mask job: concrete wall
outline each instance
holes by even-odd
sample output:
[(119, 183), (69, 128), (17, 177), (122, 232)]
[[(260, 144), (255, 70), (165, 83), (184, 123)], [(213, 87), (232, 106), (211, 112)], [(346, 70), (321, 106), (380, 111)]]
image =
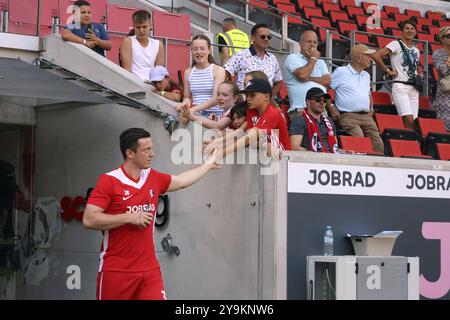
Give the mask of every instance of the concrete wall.
[[(273, 177), (261, 178), (257, 165), (224, 165), (222, 169), (212, 172), (200, 182), (190, 188), (169, 195), (170, 203), (170, 219), (167, 227), (162, 230), (155, 229), (155, 242), (169, 299), (244, 299), (273, 298), (274, 265), (273, 244), (273, 207), (274, 188)], [(120, 105), (106, 104), (75, 108), (47, 108), (38, 112), (36, 132), (36, 171), (35, 186), (36, 198), (49, 198), (60, 199), (64, 196), (85, 195), (87, 188), (94, 185), (99, 174), (109, 171), (121, 164), (122, 160), (118, 144), (118, 136), (122, 130), (134, 126), (146, 128), (151, 131), (155, 146), (155, 156), (153, 167), (161, 171), (176, 174), (192, 167), (191, 165), (174, 165), (170, 157), (172, 147), (177, 143), (171, 141), (169, 133), (162, 128), (162, 120), (147, 112)], [(17, 282), (17, 299), (95, 299), (95, 285), (101, 237), (99, 232), (85, 230), (77, 220), (62, 224), (60, 232), (49, 247), (38, 253), (47, 256), (49, 265), (30, 277), (32, 284)], [(68, 277), (67, 268), (74, 264), (81, 268), (81, 290), (69, 290), (66, 285)], [(172, 235), (174, 244), (182, 251), (179, 257), (173, 256), (162, 251), (160, 241), (168, 232)]]

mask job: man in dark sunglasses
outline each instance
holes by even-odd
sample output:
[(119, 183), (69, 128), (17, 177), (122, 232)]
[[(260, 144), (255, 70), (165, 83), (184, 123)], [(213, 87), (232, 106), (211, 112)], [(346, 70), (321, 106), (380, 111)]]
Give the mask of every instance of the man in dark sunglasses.
[(282, 76), (279, 64), (275, 56), (267, 51), (270, 45), (271, 35), (268, 26), (264, 24), (256, 24), (251, 31), (252, 46), (248, 49), (240, 51), (233, 55), (224, 66), (225, 69), (229, 77), (235, 75), (237, 84), (242, 91), (244, 88), (244, 79), (246, 74), (253, 71), (261, 71), (265, 73), (273, 89), (273, 97), (276, 97), (281, 87)]
[(302, 114), (296, 114), (292, 119), (289, 126), (289, 132), (292, 150), (303, 151), (323, 152), (328, 153), (336, 153), (338, 149), (335, 126), (332, 120), (323, 113), (326, 105), (326, 101), (330, 99), (330, 95), (326, 93), (319, 88), (315, 87), (308, 90), (306, 94), (306, 105), (307, 107)]

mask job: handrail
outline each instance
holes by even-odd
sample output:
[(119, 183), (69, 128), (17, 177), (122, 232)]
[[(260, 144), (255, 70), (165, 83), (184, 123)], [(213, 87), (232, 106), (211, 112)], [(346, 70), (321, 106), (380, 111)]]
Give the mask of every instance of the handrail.
[[(424, 59), (423, 63), (424, 79), (424, 86), (422, 92), (422, 96), (428, 96), (429, 92), (429, 88), (428, 77), (429, 73), (428, 62), (428, 57), (429, 53), (428, 46), (428, 40), (413, 39), (413, 43), (417, 43), (421, 42), (424, 43), (424, 53), (423, 51)], [(352, 30), (351, 35), (352, 43), (356, 43), (355, 39), (357, 34), (363, 34), (377, 36), (381, 36), (386, 38), (399, 39), (399, 37), (389, 35), (381, 34), (366, 32), (362, 31)], [(373, 72), (372, 73), (373, 84), (377, 84), (382, 82), (376, 82), (376, 67), (373, 63), (372, 68)], [(390, 83), (388, 81), (382, 83)]]

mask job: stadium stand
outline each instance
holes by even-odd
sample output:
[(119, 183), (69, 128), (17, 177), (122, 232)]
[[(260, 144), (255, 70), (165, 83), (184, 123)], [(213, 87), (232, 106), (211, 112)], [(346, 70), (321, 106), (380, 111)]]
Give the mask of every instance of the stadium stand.
[(361, 137), (345, 136), (341, 135), (339, 136), (338, 137), (339, 143), (342, 149), (350, 151), (354, 151), (358, 153), (364, 153), (370, 155), (383, 155), (384, 157), (384, 154), (379, 152), (374, 151), (373, 148), (370, 138), (366, 137)]

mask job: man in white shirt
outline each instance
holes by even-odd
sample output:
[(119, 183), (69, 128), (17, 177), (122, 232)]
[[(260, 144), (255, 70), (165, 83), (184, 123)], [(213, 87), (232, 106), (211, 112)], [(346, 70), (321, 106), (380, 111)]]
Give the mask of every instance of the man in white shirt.
[(150, 38), (151, 14), (147, 11), (143, 10), (139, 10), (134, 13), (132, 17), (135, 34), (124, 39), (120, 48), (121, 63), (123, 68), (139, 77), (143, 82), (148, 81), (148, 77), (151, 70), (155, 65), (164, 66), (164, 58), (165, 56), (164, 47), (161, 41)]

